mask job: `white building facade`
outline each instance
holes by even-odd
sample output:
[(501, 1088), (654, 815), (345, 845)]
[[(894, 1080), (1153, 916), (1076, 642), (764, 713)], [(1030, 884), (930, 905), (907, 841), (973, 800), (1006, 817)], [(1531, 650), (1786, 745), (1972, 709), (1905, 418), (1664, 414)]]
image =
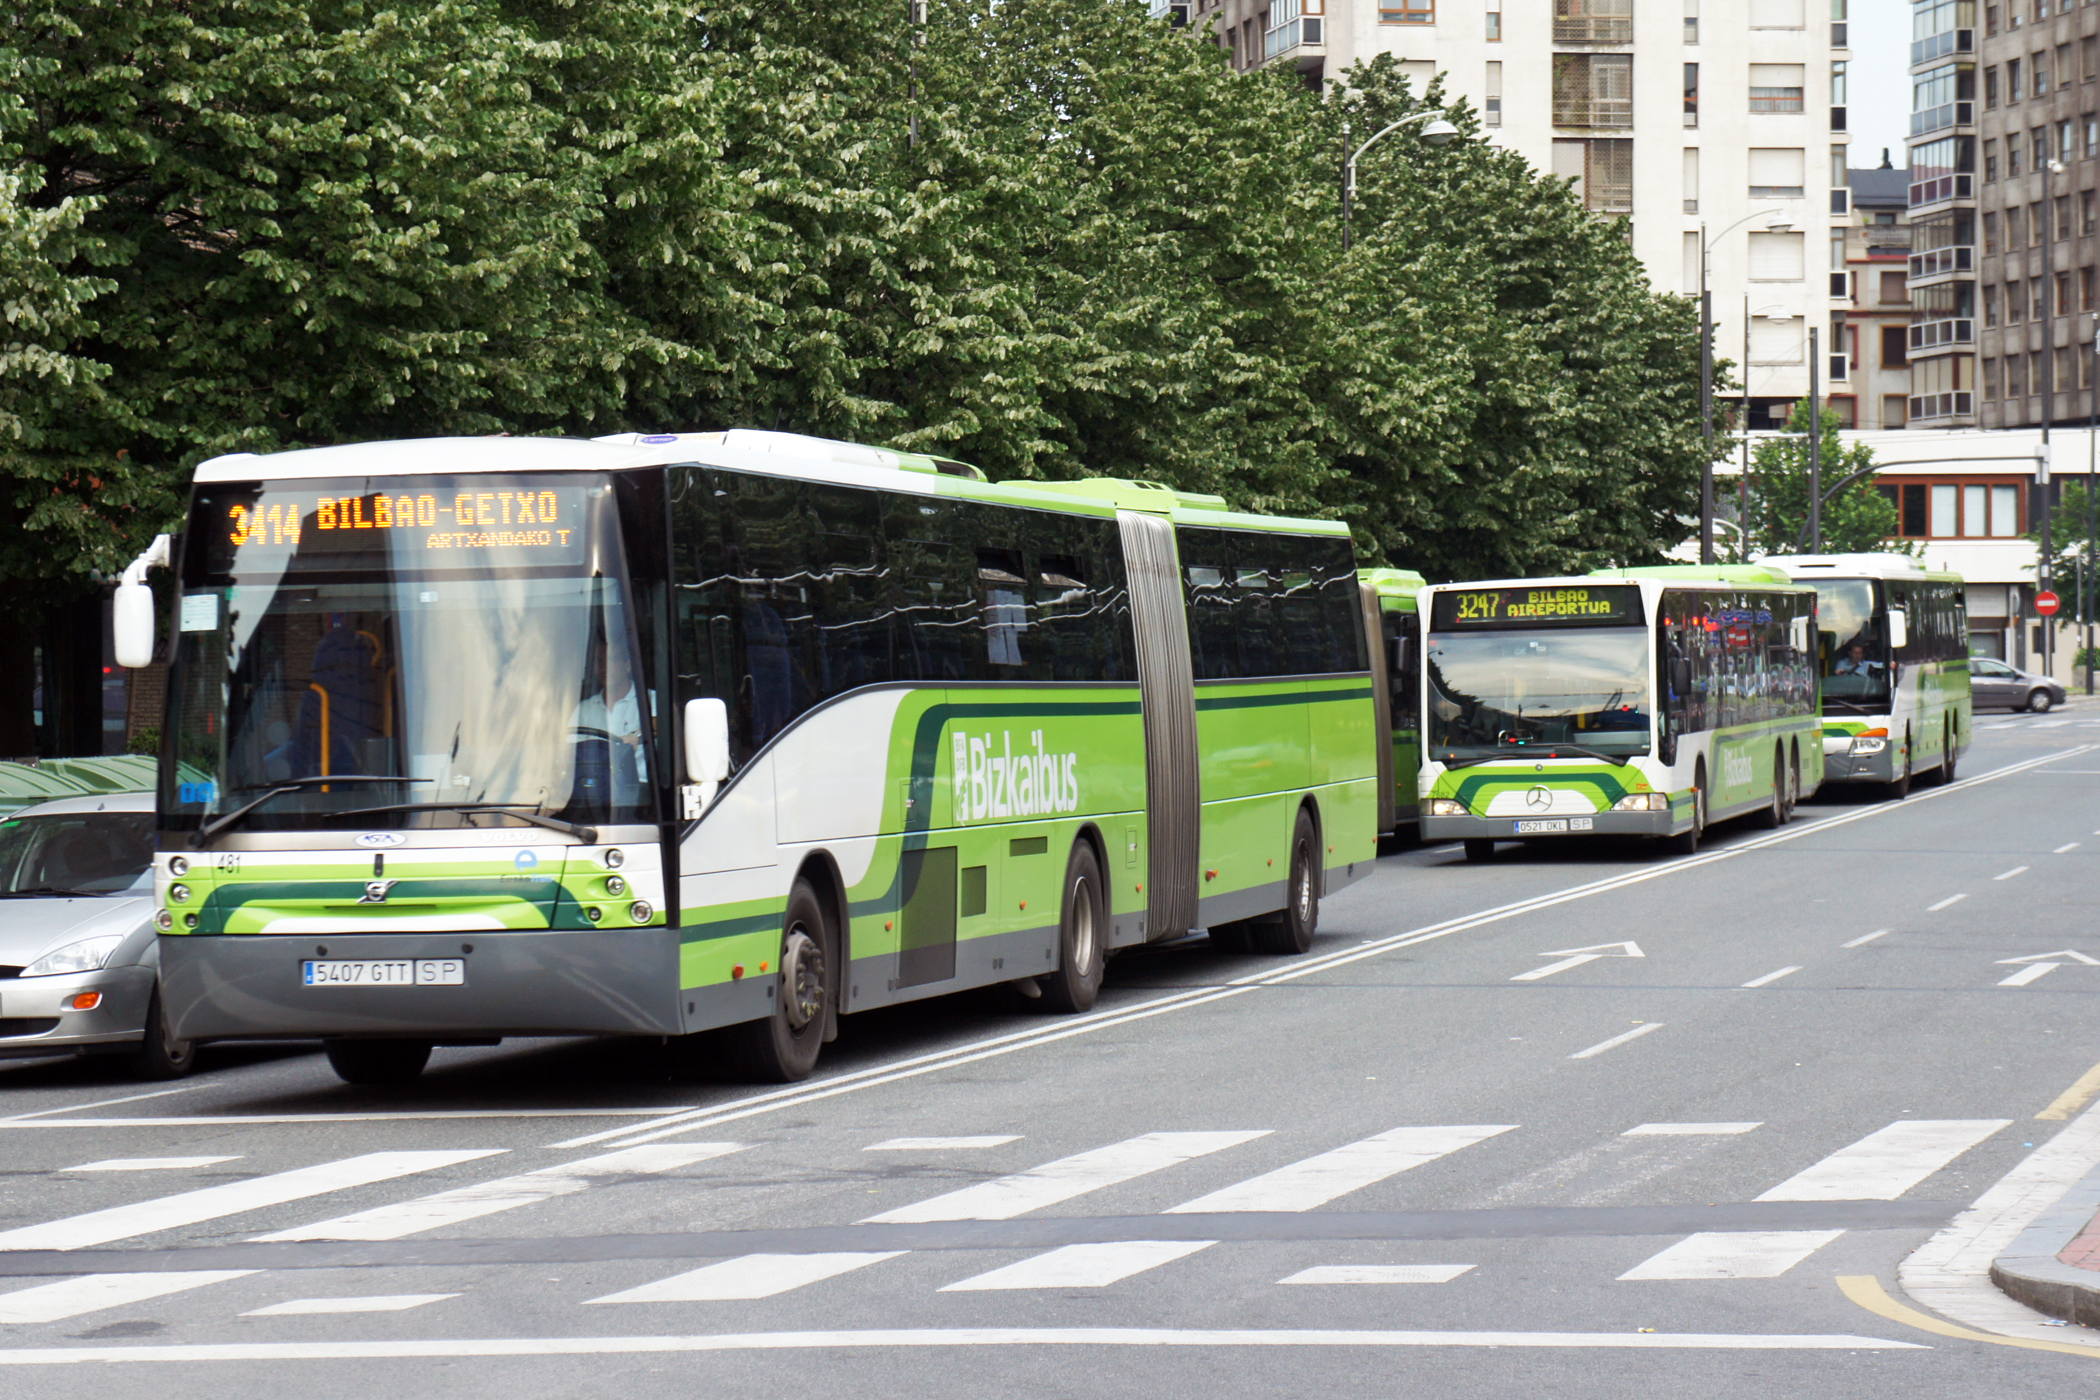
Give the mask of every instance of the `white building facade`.
[[(1631, 242), (1658, 290), (1698, 295), (1703, 231), (1719, 357), (1739, 361), (1748, 308), (1750, 428), (1781, 427), (1786, 408), (1808, 394), (1808, 329), (1817, 327), (1824, 372), (1842, 393), (1849, 367), (1842, 326), (1847, 295), (1844, 232), (1850, 222), (1846, 153), (1844, 0), (1186, 0), (1154, 7), (1215, 37), (1241, 69), (1289, 65), (1322, 89), (1380, 53), (1392, 53), (1421, 87), (1434, 74), (1482, 115), (1488, 139), (1523, 154), (1537, 169), (1573, 178), (1592, 211), (1629, 220)], [(1377, 161), (1406, 158), (1402, 149), (1381, 149), (1359, 167), (1359, 184), (1375, 182)]]

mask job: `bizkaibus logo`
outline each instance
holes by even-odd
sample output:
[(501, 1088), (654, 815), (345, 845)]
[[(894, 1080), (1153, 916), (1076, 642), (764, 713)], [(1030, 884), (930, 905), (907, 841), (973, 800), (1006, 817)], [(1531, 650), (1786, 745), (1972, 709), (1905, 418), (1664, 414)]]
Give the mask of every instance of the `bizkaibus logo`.
[(958, 822), (1031, 817), (1079, 810), (1079, 786), (1076, 753), (1046, 753), (1041, 730), (1029, 733), (1020, 752), (1014, 753), (1010, 731), (979, 736), (958, 731), (953, 735), (955, 818)]

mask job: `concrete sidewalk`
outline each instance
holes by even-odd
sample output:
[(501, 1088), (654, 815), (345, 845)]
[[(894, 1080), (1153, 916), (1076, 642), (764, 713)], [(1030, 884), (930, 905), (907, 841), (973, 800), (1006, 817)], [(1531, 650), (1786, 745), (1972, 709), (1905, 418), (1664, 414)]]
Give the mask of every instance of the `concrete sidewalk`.
[(1990, 1277), (2005, 1293), (2034, 1310), (2084, 1326), (2100, 1326), (2100, 1168), (2095, 1168), (2067, 1190), (2056, 1204), (2044, 1210), (1991, 1265)]

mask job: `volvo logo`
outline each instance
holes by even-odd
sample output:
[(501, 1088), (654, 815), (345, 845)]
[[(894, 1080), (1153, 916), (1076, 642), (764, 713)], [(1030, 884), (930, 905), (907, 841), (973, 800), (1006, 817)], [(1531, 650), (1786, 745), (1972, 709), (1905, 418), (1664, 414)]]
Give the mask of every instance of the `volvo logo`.
[(1525, 800), (1527, 807), (1535, 811), (1545, 811), (1550, 809), (1553, 803), (1552, 792), (1546, 787), (1542, 785), (1533, 787), (1526, 793)]
[(399, 881), (391, 879), (374, 879), (366, 883), (364, 895), (357, 901), (361, 904), (371, 904), (386, 903), (390, 889)]
[(365, 848), (396, 847), (406, 844), (406, 837), (400, 833), (388, 832), (368, 832), (358, 834), (354, 839), (355, 845)]

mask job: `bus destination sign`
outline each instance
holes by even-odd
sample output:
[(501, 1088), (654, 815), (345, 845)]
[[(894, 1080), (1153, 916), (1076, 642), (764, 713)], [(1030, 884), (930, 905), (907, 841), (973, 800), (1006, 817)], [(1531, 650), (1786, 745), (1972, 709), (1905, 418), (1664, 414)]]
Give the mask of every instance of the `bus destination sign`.
[(1613, 626), (1638, 626), (1645, 622), (1638, 585), (1558, 585), (1454, 590), (1434, 595), (1431, 630), (1454, 631), (1494, 628), (1584, 625)]
[(284, 486), (219, 494), (200, 501), (200, 519), (206, 521), (212, 566), (218, 571), (267, 567), (440, 567), (468, 565), (570, 562), (581, 554), (586, 533), (587, 488), (579, 484), (550, 487), (534, 481), (483, 479), (462, 484), (413, 481), (376, 491), (367, 482)]

